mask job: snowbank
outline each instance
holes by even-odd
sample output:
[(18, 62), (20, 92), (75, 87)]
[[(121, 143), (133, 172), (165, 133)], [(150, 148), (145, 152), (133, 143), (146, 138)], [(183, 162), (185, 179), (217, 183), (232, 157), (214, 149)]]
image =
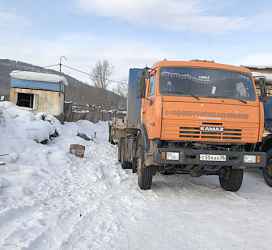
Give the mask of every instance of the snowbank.
[[(82, 121), (60, 125), (53, 117), (37, 114), (24, 110), (7, 102), (0, 104), (0, 154), (9, 153), (8, 157), (0, 157), (2, 161), (6, 162), (6, 166), (0, 166), (0, 249), (10, 250), (23, 249), (89, 249), (79, 245), (83, 241), (78, 239), (80, 235), (80, 226), (91, 225), (86, 237), (94, 244), (90, 249), (108, 249), (103, 246), (118, 239), (120, 231), (114, 214), (110, 209), (114, 206), (115, 200), (110, 195), (113, 185), (119, 185), (122, 180), (126, 178), (126, 174), (119, 167), (111, 168), (110, 164), (116, 153), (114, 148), (107, 143), (106, 123), (93, 124), (87, 121)], [(79, 159), (69, 153), (69, 144), (80, 143), (86, 147), (85, 159)], [(37, 143), (33, 140), (39, 138), (46, 139), (53, 129), (60, 131), (60, 135), (47, 145)], [(76, 135), (83, 132), (94, 139), (91, 141), (86, 141)], [(121, 207), (126, 207), (126, 197)], [(102, 200), (107, 201), (103, 206)]]
[(13, 152), (17, 148), (24, 149), (25, 146), (30, 145), (35, 145), (36, 147), (37, 142), (45, 142), (49, 141), (54, 136), (61, 133), (61, 126), (59, 121), (53, 116), (42, 113), (34, 113), (24, 108), (21, 108), (9, 102), (0, 102), (0, 154), (3, 154), (7, 152)]

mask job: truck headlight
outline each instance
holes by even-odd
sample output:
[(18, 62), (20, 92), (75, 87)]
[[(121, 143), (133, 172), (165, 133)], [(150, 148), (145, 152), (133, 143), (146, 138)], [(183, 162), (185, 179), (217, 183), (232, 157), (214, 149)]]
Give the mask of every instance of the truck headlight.
[(166, 160), (177, 161), (179, 161), (180, 157), (180, 156), (179, 152), (167, 152), (166, 155)]
[(257, 163), (257, 159), (256, 155), (244, 155), (244, 163), (248, 163), (255, 164)]

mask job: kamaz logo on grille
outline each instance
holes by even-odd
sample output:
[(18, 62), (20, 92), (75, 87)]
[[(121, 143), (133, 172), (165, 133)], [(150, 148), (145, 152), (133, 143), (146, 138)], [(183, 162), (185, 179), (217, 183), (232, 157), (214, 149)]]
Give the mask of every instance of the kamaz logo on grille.
[(200, 127), (200, 130), (203, 132), (208, 132), (215, 133), (224, 132), (224, 128), (223, 127), (207, 126), (204, 126)]

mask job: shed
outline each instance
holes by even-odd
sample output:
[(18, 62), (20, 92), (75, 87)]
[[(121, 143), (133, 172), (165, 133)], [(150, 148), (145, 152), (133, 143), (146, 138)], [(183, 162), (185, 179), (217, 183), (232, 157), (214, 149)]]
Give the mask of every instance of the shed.
[(23, 107), (40, 112), (45, 112), (55, 116), (62, 116), (64, 109), (65, 89), (65, 85), (69, 85), (65, 77), (53, 74), (38, 73), (34, 72), (24, 71), (14, 71), (10, 73), (11, 79), (10, 97), (10, 101), (19, 106)]

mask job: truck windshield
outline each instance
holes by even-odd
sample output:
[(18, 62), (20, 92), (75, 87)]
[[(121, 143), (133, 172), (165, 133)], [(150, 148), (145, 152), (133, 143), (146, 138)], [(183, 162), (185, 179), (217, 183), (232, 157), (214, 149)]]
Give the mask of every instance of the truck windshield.
[(248, 101), (256, 101), (256, 96), (251, 77), (247, 74), (216, 69), (192, 68), (176, 68), (161, 68), (160, 75), (160, 90), (161, 94), (166, 95), (175, 95), (199, 97), (224, 98), (234, 99)]

